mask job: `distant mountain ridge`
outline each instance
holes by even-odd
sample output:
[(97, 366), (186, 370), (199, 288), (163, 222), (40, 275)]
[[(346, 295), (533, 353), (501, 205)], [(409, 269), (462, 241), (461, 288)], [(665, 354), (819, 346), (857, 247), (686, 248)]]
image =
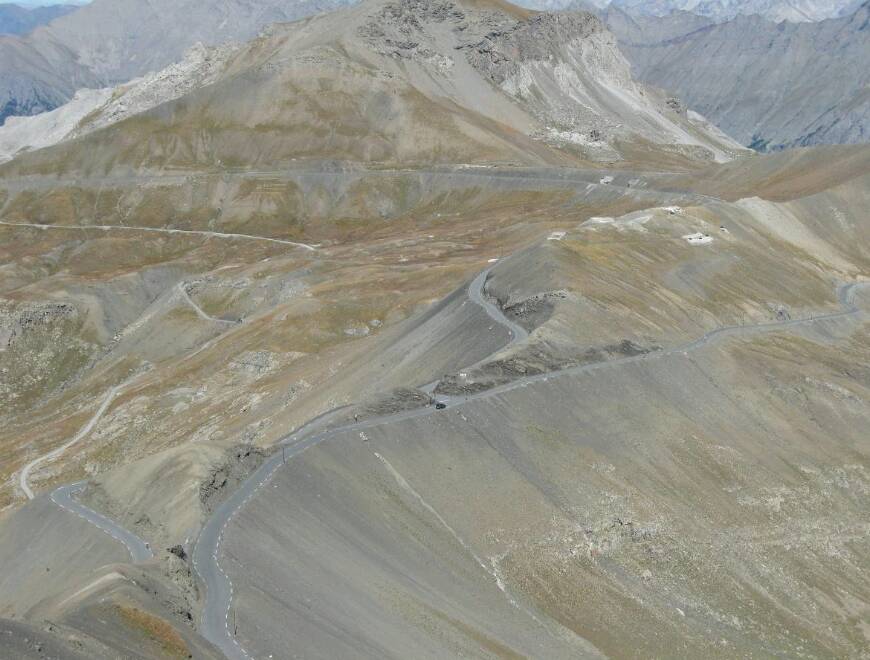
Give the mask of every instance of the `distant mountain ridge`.
[[(850, 10), (854, 0), (633, 0), (585, 0), (523, 0), (526, 5), (537, 10), (569, 10), (588, 6), (603, 17), (632, 66), (634, 77), (670, 92), (744, 144), (765, 150), (820, 143), (861, 142), (867, 140), (867, 50), (869, 41), (861, 28), (867, 6), (846, 17), (817, 22), (775, 24), (758, 16), (740, 16), (720, 23), (716, 17), (736, 12), (771, 11), (781, 3), (803, 7), (805, 18)], [(80, 90), (110, 88), (179, 62), (189, 47), (247, 41), (268, 25), (329, 11), (355, 2), (346, 0), (207, 0), (151, 0), (97, 0), (24, 36), (0, 36), (0, 125), (7, 116), (38, 114), (64, 105)], [(692, 12), (673, 10), (691, 6)]]
[(741, 143), (765, 151), (819, 144), (862, 143), (870, 140), (870, 2), (866, 3), (850, 16), (813, 23), (773, 23), (762, 18), (742, 16), (722, 24), (705, 23), (705, 19), (686, 13), (659, 18), (634, 16), (613, 8), (604, 13), (605, 22), (620, 42), (620, 48), (632, 64), (633, 74), (643, 81), (674, 93)]
[(8, 116), (36, 114), (62, 105), (80, 89), (113, 86), (149, 72), (157, 71), (181, 59), (186, 50), (198, 42), (207, 46), (250, 39), (271, 23), (293, 20), (347, 4), (344, 0), (214, 0), (207, 2), (200, 0), (94, 0), (94, 2), (63, 16), (25, 36), (0, 36), (0, 123)]
[(854, 12), (861, 5), (861, 0), (615, 0), (609, 6), (627, 10), (640, 15), (665, 16), (677, 11), (688, 11), (701, 16), (706, 16), (718, 22), (734, 19), (739, 16), (748, 16), (757, 15), (775, 22), (787, 21), (792, 22), (813, 22), (845, 16)]
[(76, 10), (78, 6), (61, 4), (30, 8), (11, 3), (1, 3), (0, 8), (0, 35), (12, 34), (19, 35), (28, 33), (38, 26), (46, 24), (55, 19)]
[(677, 12), (688, 12), (709, 18), (716, 22), (723, 22), (741, 16), (757, 15), (776, 22), (813, 22), (850, 15), (860, 6), (862, 0), (521, 0), (520, 4), (530, 8), (554, 11), (615, 8), (627, 11), (637, 16), (667, 16)]
[[(293, 23), (275, 25), (225, 58), (202, 50), (183, 71), (166, 71), (145, 84), (114, 92), (108, 105), (98, 96), (92, 112), (52, 113), (50, 117), (15, 120), (0, 136), (9, 155), (48, 145), (43, 141), (15, 142), (26, 133), (40, 139), (51, 125), (64, 145), (15, 158), (9, 167), (90, 171), (228, 167), (251, 168), (283, 167), (296, 160), (327, 160), (387, 164), (582, 163), (659, 158), (678, 163), (729, 159), (743, 149), (675, 99), (632, 80), (628, 63), (600, 19), (589, 13), (533, 13), (499, 0), (368, 0), (355, 6)], [(77, 140), (69, 140), (95, 127), (106, 127)], [(133, 117), (119, 106), (141, 108)], [(87, 113), (87, 125), (75, 124)]]

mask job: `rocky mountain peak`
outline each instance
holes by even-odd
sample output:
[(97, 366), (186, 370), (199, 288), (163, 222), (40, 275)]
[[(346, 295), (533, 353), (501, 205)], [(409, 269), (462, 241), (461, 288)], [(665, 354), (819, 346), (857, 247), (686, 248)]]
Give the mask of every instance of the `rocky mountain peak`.
[(615, 42), (597, 17), (587, 12), (568, 13), (542, 13), (533, 15), (527, 20), (516, 22), (507, 29), (491, 31), (475, 44), (469, 46), (469, 59), (496, 84), (502, 84), (523, 62), (551, 62), (564, 56), (565, 47), (578, 40), (587, 39), (594, 35), (603, 35), (609, 47), (615, 47)]
[(370, 16), (369, 20), (359, 28), (359, 33), (378, 53), (402, 59), (418, 55), (430, 58), (434, 50), (421, 45), (427, 42), (440, 51), (434, 42), (440, 35), (443, 47), (444, 30), (450, 31), (450, 47), (454, 49), (466, 47), (479, 42), (487, 34), (497, 34), (515, 28), (519, 22), (516, 17), (502, 11), (464, 6), (450, 0), (397, 0), (384, 5)]

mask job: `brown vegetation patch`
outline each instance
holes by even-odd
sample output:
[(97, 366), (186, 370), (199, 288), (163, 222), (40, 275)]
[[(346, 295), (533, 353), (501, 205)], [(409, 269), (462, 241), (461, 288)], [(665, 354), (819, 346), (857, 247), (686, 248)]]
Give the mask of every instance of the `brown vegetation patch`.
[(192, 657), (188, 647), (184, 640), (172, 626), (163, 619), (135, 607), (119, 604), (117, 608), (121, 616), (132, 627), (140, 631), (158, 644), (168, 657), (177, 658), (188, 658)]

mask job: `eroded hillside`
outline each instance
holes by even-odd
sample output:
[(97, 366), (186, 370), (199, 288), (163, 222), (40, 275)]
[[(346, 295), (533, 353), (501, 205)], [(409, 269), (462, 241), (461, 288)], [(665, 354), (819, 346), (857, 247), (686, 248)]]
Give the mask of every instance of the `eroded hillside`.
[(0, 610), (3, 650), (27, 658), (44, 648), (68, 657), (541, 657), (756, 656), (859, 657), (867, 643), (868, 350), (870, 252), (868, 148), (813, 149), (750, 158), (680, 105), (633, 81), (609, 33), (592, 16), (533, 14), (499, 2), (378, 2), (276, 28), (221, 60), (210, 78), (169, 101), (46, 149), (19, 156), (0, 168)]
[[(101, 229), (70, 224), (70, 214), (54, 227), (19, 226), (26, 216), (11, 203), (2, 232), (16, 240), (4, 266), (4, 391), (10, 394), (3, 437), (8, 506), (22, 499), (21, 474), (37, 494), (85, 478), (91, 483), (81, 500), (160, 549), (180, 545), (188, 557), (198, 530), (287, 433), (328, 412), (309, 432), (408, 410), (424, 418), (331, 437), (297, 458), (227, 534), (224, 556), (257, 569), (253, 574), (231, 570), (241, 642), (259, 656), (292, 641), (326, 657), (346, 647), (286, 611), (272, 599), (288, 592), (329, 605), (333, 597), (361, 606), (385, 625), (375, 634), (356, 618), (331, 623), (380, 654), (425, 647), (433, 655), (488, 648), (530, 656), (543, 643), (551, 656), (623, 655), (631, 645), (655, 653), (684, 638), (684, 653), (811, 647), (815, 655), (858, 648), (860, 633), (828, 603), (823, 628), (788, 618), (789, 642), (768, 612), (831, 575), (818, 564), (787, 563), (795, 548), (839, 548), (847, 594), (860, 600), (860, 527), (866, 389), (864, 324), (865, 290), (845, 294), (837, 285), (862, 280), (868, 271), (864, 154), (819, 153), (816, 158), (753, 159), (696, 176), (694, 193), (678, 175), (550, 169), (304, 172), (198, 180), (185, 185), (188, 199), (208, 200), (219, 189), (227, 225), (191, 223), (186, 230), (120, 221), (117, 198)], [(89, 602), (63, 594), (95, 560), (83, 557), (28, 585), (28, 607), (7, 602), (5, 613), (33, 619), (50, 610), (72, 625), (87, 617)], [(207, 591), (188, 562), (184, 580), (172, 577), (177, 556), (159, 552), (147, 569), (175, 605), (160, 615), (176, 627), (197, 621)], [(309, 559), (274, 526), (299, 531), (312, 519), (346, 528), (348, 515), (360, 520), (368, 539)], [(726, 599), (723, 585), (767, 554), (776, 547), (787, 569), (751, 607), (743, 596)], [(465, 295), (471, 276), (495, 263), (484, 290), (531, 336), (505, 350), (506, 332)], [(423, 570), (405, 543), (421, 534), (429, 553), (426, 596), (398, 576)], [(391, 559), (376, 570), (388, 592), (366, 586), (375, 574), (357, 553), (358, 543), (382, 545)], [(96, 592), (125, 608), (124, 578), (107, 577)], [(306, 214), (292, 233), (275, 224), (276, 207)], [(826, 526), (821, 501), (836, 507), (838, 524), (852, 527), (848, 540)], [(606, 632), (627, 615), (642, 623), (627, 637)], [(334, 576), (308, 589), (293, 581), (298, 571)], [(51, 194), (15, 191), (20, 203), (45, 205)], [(336, 547), (324, 531), (305, 532), (313, 548)], [(573, 583), (588, 595), (579, 603), (554, 586)], [(469, 607), (485, 596), (492, 616), (471, 616)], [(702, 634), (714, 620), (722, 635), (711, 647)], [(782, 186), (808, 175), (804, 197)], [(432, 395), (452, 402), (444, 412), (427, 405)], [(758, 535), (799, 518), (763, 543)], [(331, 563), (357, 567), (352, 582)], [(27, 507), (3, 524), (25, 525)], [(485, 451), (476, 444), (490, 436), (503, 439)], [(706, 509), (728, 517), (712, 527)], [(375, 511), (389, 523), (362, 522)], [(686, 575), (720, 575), (703, 583)], [(476, 508), (458, 506), (474, 493)], [(293, 512), (288, 521), (265, 511)], [(315, 512), (304, 502), (319, 493)], [(271, 503), (288, 496), (297, 506)]]

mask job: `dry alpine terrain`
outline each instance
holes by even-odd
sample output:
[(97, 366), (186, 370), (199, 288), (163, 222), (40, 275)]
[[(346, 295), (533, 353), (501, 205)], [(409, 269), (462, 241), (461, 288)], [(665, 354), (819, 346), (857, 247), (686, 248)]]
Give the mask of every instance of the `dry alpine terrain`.
[[(664, 93), (635, 82), (609, 31), (590, 13), (535, 13), (495, 0), (370, 0), (334, 13), (280, 25), (214, 60), (204, 54), (137, 89), (135, 113), (104, 100), (56, 140), (13, 155), (0, 172), (0, 656), (19, 658), (315, 658), (866, 657), (870, 639), (870, 243), (870, 147), (825, 147), (754, 156)], [(167, 98), (149, 94), (169, 80), (186, 81)]]

